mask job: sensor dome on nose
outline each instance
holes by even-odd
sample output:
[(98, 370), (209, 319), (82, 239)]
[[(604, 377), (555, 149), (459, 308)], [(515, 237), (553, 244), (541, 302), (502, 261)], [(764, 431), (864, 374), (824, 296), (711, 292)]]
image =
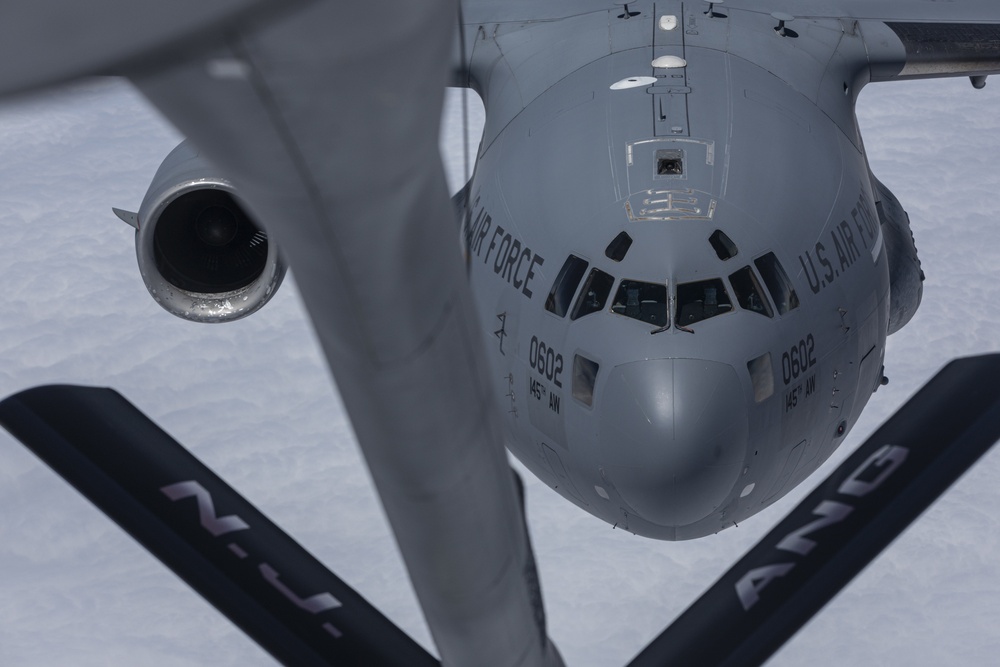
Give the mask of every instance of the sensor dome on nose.
[(709, 516), (718, 509), (731, 493), (740, 475), (749, 436), (746, 400), (736, 371), (728, 364), (696, 359), (652, 359), (620, 365), (609, 374), (601, 405), (599, 441), (603, 464), (621, 497), (645, 520), (660, 526), (678, 527), (692, 524)]

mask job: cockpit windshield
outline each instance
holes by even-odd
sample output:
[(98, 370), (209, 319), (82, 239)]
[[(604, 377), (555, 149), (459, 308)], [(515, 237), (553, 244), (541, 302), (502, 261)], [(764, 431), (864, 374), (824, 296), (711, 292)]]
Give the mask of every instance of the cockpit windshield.
[(571, 315), (571, 321), (601, 310), (605, 307), (606, 302), (614, 282), (614, 277), (598, 269), (594, 268), (590, 273), (578, 297)]
[(558, 274), (545, 303), (545, 309), (561, 317), (565, 316), (571, 304), (573, 296), (589, 264), (587, 261), (571, 254), (567, 259)]
[(784, 269), (773, 252), (769, 252), (763, 256), (753, 261), (760, 272), (765, 284), (773, 299), (779, 314), (783, 315), (799, 306), (799, 301), (796, 293)]
[(611, 307), (611, 312), (660, 327), (667, 326), (668, 302), (667, 289), (665, 284), (650, 283), (631, 280), (622, 280)]
[(744, 309), (769, 317), (773, 317), (771, 306), (763, 295), (759, 282), (749, 264), (728, 277), (738, 304)]
[(717, 278), (707, 280), (677, 285), (676, 324), (679, 326), (687, 326), (732, 311), (732, 305), (722, 279)]

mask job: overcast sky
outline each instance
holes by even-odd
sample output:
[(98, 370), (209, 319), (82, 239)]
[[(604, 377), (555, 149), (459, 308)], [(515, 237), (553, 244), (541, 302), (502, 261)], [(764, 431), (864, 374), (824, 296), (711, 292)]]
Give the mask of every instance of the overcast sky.
[[(137, 209), (154, 170), (180, 137), (125, 84), (103, 79), (0, 107), (0, 396), (46, 382), (110, 385), (125, 395), (419, 641), (430, 648), (429, 638), (330, 380), (301, 307), (293, 277), (257, 315), (229, 325), (198, 325), (175, 319), (157, 306), (145, 291), (136, 268), (132, 230), (111, 215), (110, 206)], [(977, 92), (964, 79), (872, 86), (862, 96), (859, 114), (874, 172), (893, 190), (909, 213), (927, 277), (923, 305), (912, 323), (889, 341), (885, 367), (891, 383), (874, 396), (861, 421), (829, 464), (786, 499), (737, 528), (694, 542), (664, 544), (613, 529), (570, 504), (526, 473), (529, 517), (552, 635), (571, 667), (624, 665), (948, 359), (1000, 348), (1000, 240), (995, 211), (1000, 185), (1000, 80)], [(131, 664), (156, 666), (271, 665), (272, 660), (5, 432), (0, 435), (0, 664), (22, 666)], [(1000, 455), (993, 451), (768, 664), (780, 666), (861, 664), (966, 665), (993, 663), (1000, 652), (1000, 533), (997, 516)], [(447, 152), (461, 172), (460, 142), (452, 135)], [(447, 124), (454, 128), (461, 116), (453, 111)]]

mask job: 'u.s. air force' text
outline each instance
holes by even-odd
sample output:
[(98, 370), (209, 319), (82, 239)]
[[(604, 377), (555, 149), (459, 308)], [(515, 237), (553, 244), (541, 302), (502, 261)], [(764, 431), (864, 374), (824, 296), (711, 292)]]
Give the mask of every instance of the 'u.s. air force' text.
[(483, 207), (476, 210), (479, 200), (478, 196), (470, 209), (473, 213), (466, 217), (464, 231), (464, 242), (470, 261), (472, 257), (481, 258), (483, 263), (489, 266), (491, 261), (494, 273), (530, 299), (533, 293), (530, 287), (532, 279), (536, 276), (535, 269), (544, 264), (544, 259), (499, 225), (494, 226), (491, 215)]
[(832, 227), (829, 234), (830, 244), (836, 254), (836, 263), (827, 257), (828, 248), (821, 240), (816, 242), (815, 247), (798, 256), (812, 293), (818, 293), (833, 283), (850, 269), (862, 255), (859, 244), (874, 254), (880, 232), (877, 214), (872, 209), (870, 202), (862, 191), (850, 214), (857, 232), (857, 238), (850, 223), (845, 219)]

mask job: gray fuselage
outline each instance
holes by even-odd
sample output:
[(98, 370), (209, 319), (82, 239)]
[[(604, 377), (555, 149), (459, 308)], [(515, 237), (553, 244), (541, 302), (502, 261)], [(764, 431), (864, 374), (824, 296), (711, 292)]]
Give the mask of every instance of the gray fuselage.
[[(517, 48), (541, 48), (528, 37), (506, 45), (493, 33), (502, 54), (477, 84), (487, 106), (487, 120), (463, 229), (469, 271), (511, 453), (560, 494), (605, 521), (640, 535), (670, 540), (702, 537), (738, 523), (783, 496), (826, 460), (855, 422), (881, 378), (889, 312), (889, 271), (870, 173), (853, 116), (858, 83), (850, 66), (834, 71), (844, 38), (839, 28), (801, 21), (796, 39), (776, 34), (771, 16), (741, 12), (708, 17), (705, 4), (671, 2), (626, 21), (614, 16), (569, 19), (576, 40), (611, 34), (611, 53), (593, 59), (585, 45), (566, 46), (558, 80), (538, 84), (529, 57), (517, 58)], [(660, 56), (683, 58), (669, 69), (650, 66)], [(809, 57), (821, 48), (829, 51), (825, 70)], [(658, 23), (663, 15), (676, 16), (678, 27), (666, 31)], [(519, 95), (523, 109), (498, 101), (505, 95)], [(819, 67), (815, 80), (795, 72)]]

